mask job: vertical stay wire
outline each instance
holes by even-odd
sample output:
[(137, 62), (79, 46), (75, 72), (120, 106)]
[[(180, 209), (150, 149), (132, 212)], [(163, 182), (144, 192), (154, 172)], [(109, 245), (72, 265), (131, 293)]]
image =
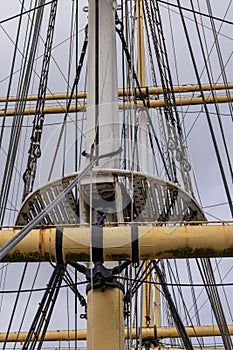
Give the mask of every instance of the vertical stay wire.
[(224, 187), (228, 201), (229, 207), (232, 216), (233, 218), (233, 207), (231, 195), (228, 184), (221, 157), (218, 145), (213, 126), (211, 120), (207, 105), (205, 101), (205, 98), (200, 78), (198, 71), (197, 65), (191, 43), (188, 31), (184, 17), (182, 9), (180, 2), (180, 0), (176, 0), (179, 7), (180, 16), (184, 31), (189, 50), (195, 73), (197, 81), (199, 86), (200, 92), (202, 99), (207, 120), (212, 140), (214, 146), (215, 152), (217, 159)]
[(224, 346), (226, 350), (231, 350), (233, 346), (229, 332), (227, 324), (220, 297), (218, 291), (211, 262), (210, 258), (201, 258), (200, 260), (196, 258), (196, 262), (202, 278), (208, 297), (211, 306), (216, 320), (219, 328)]

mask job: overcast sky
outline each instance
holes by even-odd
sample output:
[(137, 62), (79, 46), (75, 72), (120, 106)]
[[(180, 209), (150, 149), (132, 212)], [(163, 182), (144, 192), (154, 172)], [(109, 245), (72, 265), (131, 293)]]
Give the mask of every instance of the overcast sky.
[[(210, 214), (219, 219), (232, 219), (228, 207), (224, 204), (227, 200), (224, 191), (222, 181), (214, 152), (209, 130), (204, 113), (200, 113), (200, 105), (189, 108), (183, 107), (183, 115), (188, 141), (190, 156), (203, 206), (222, 205), (205, 209)], [(51, 65), (51, 72), (48, 85), (49, 90), (54, 93), (65, 92), (67, 88), (66, 76), (69, 68), (68, 63), (69, 52), (70, 20), (73, 1), (69, 0), (59, 0), (58, 16), (56, 26), (56, 33), (54, 38), (53, 61)], [(174, 84), (196, 84), (196, 80), (178, 14), (176, 8), (171, 8), (170, 14), (161, 6), (161, 10), (166, 28), (166, 37), (168, 49), (172, 49), (173, 43), (171, 39), (174, 35), (175, 55), (171, 54), (171, 66), (173, 73)], [(15, 19), (0, 25), (1, 50), (0, 63), (0, 96), (5, 96), (7, 91), (8, 78), (10, 70), (18, 20)], [(229, 83), (233, 81), (233, 25), (223, 24), (218, 35)], [(233, 138), (233, 122), (229, 115), (229, 107), (221, 105), (220, 109), (222, 116), (222, 122), (232, 162)], [(213, 7), (214, 16), (222, 18), (226, 13), (226, 20), (233, 20), (233, 5), (229, 7), (230, 0), (210, 0)], [(19, 12), (21, 4), (19, 0), (2, 1), (1, 8), (0, 21)], [(232, 183), (223, 148), (216, 115), (211, 114), (228, 183), (232, 195)], [(199, 73), (203, 67), (203, 61), (201, 57), (193, 22), (187, 18), (192, 43), (198, 65)], [(222, 77), (218, 80), (220, 69), (215, 48), (210, 55), (210, 64), (212, 68), (215, 82), (222, 81)], [(210, 23), (208, 19), (203, 19), (204, 23), (208, 49), (211, 50), (214, 39), (210, 29)], [(87, 13), (82, 12), (82, 7), (88, 3), (80, 1), (80, 19), (79, 27), (83, 38), (83, 30), (86, 23)], [(22, 174), (24, 170), (22, 166), (23, 162), (21, 157), (17, 161), (18, 170)], [(15, 73), (12, 94), (16, 94), (16, 84), (18, 73)], [(52, 130), (48, 127), (45, 131), (46, 136), (55, 133), (61, 129)], [(3, 162), (5, 158), (4, 150), (8, 148), (3, 144), (0, 156)], [(40, 184), (46, 181), (45, 173), (40, 173)], [(20, 54), (17, 55), (16, 69), (20, 66)], [(30, 91), (35, 94), (37, 77), (35, 75), (35, 84)], [(203, 1), (200, 9), (207, 14), (206, 7)], [(62, 319), (62, 310), (57, 310), (58, 314), (57, 319)], [(56, 117), (50, 115), (49, 120), (57, 121)], [(41, 40), (38, 57), (43, 49)], [(203, 74), (202, 83), (206, 82), (206, 74)], [(215, 21), (218, 31), (221, 22)], [(27, 153), (28, 144), (25, 144), (25, 158)], [(6, 299), (6, 305), (10, 305), (10, 298)], [(183, 6), (187, 6), (187, 1), (182, 1)], [(186, 12), (186, 17), (192, 17), (190, 13)], [(74, 68), (71, 68), (71, 77), (74, 72)], [(29, 1), (26, 1), (26, 9), (29, 5)], [(38, 58), (38, 67), (42, 61)], [(214, 108), (210, 107), (211, 112), (215, 112)], [(21, 43), (23, 43), (23, 36), (20, 37)], [(48, 158), (44, 158), (44, 165)], [(79, 42), (81, 48), (82, 40)], [(12, 289), (11, 284), (7, 286)], [(38, 283), (42, 280), (42, 276)]]

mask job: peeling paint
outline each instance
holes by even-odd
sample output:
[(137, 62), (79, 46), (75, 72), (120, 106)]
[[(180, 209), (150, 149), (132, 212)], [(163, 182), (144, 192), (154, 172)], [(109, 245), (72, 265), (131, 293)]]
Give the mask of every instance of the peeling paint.
[(66, 261), (86, 261), (84, 262), (88, 261), (89, 263), (90, 259), (90, 255), (85, 253), (67, 253), (65, 256)]
[(112, 254), (110, 255), (106, 255), (104, 256), (107, 262), (108, 261), (119, 261), (132, 260), (132, 257), (126, 254)]
[(158, 252), (157, 257), (161, 257), (160, 256), (164, 257), (164, 255), (171, 258), (188, 258), (186, 257), (192, 258), (196, 258), (201, 257), (206, 258), (213, 257), (217, 257), (221, 256), (222, 257), (226, 257), (233, 256), (233, 247), (231, 247), (227, 249), (219, 250), (215, 250), (211, 248), (196, 248), (194, 249), (188, 246), (181, 249), (177, 249)]
[(44, 229), (40, 229), (39, 232), (39, 244), (38, 242), (40, 254), (42, 257), (44, 254), (45, 242), (44, 237), (45, 231)]
[(32, 252), (25, 254), (21, 253), (19, 250), (15, 250), (14, 253), (7, 255), (3, 260), (3, 261), (12, 262), (24, 262), (26, 261), (31, 262), (46, 261), (50, 261), (50, 257), (48, 253), (44, 253), (42, 256), (37, 252)]

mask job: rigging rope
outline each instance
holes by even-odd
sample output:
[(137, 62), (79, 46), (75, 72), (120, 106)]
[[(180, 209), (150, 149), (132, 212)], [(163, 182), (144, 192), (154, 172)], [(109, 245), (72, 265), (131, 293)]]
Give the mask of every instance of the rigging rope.
[(34, 11), (34, 15), (31, 24), (30, 34), (28, 38), (28, 43), (27, 45), (25, 58), (21, 75), (19, 82), (18, 90), (18, 94), (19, 98), (16, 104), (16, 116), (14, 117), (8, 147), (7, 158), (3, 176), (3, 179), (1, 188), (0, 205), (1, 210), (0, 217), (0, 224), (2, 225), (4, 220), (7, 202), (8, 198), (10, 194), (10, 188), (12, 180), (12, 175), (16, 158), (23, 120), (23, 115), (26, 103), (26, 97), (28, 93), (34, 61), (35, 55), (37, 50), (37, 46), (43, 15), (44, 6), (42, 6), (46, 0), (38, 0), (39, 5), (41, 5), (37, 11)]
[(231, 195), (227, 181), (221, 157), (214, 130), (212, 124), (205, 98), (199, 74), (192, 47), (185, 20), (183, 15), (182, 8), (180, 4), (180, 0), (176, 0), (179, 7), (181, 19), (186, 39), (188, 46), (196, 77), (199, 87), (201, 96), (203, 103), (206, 116), (208, 124), (216, 155), (219, 167), (221, 174), (224, 187), (228, 201), (230, 210), (232, 216), (233, 218), (233, 207), (232, 202)]
[(86, 25), (85, 32), (85, 36), (81, 53), (78, 66), (77, 65), (76, 76), (73, 83), (70, 95), (70, 97), (67, 103), (66, 110), (63, 120), (63, 123), (60, 132), (55, 150), (54, 156), (52, 162), (48, 178), (48, 182), (50, 180), (52, 175), (55, 163), (58, 153), (58, 152), (62, 137), (65, 127), (67, 118), (69, 113), (69, 109), (72, 101), (72, 97), (74, 93), (76, 87), (80, 79), (81, 71), (84, 61), (87, 49), (88, 41), (88, 28)]

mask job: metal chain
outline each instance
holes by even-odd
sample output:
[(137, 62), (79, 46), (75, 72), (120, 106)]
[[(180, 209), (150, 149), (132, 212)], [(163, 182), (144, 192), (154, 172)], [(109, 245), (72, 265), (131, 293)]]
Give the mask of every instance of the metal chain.
[[(45, 70), (42, 69), (41, 79), (39, 87), (38, 100), (35, 117), (33, 123), (34, 124), (31, 139), (30, 148), (28, 154), (28, 160), (26, 170), (23, 176), (24, 182), (24, 187), (23, 200), (33, 189), (36, 172), (37, 159), (41, 156), (41, 149), (40, 144), (42, 133), (44, 118), (44, 110), (46, 91), (47, 84), (49, 63), (49, 59), (51, 55), (52, 35), (54, 29), (55, 19), (55, 10), (53, 7), (51, 10), (50, 23), (47, 36), (48, 40), (48, 53), (46, 49), (44, 54), (45, 60), (45, 66), (47, 69), (45, 75)], [(85, 31), (85, 36), (84, 41), (76, 74), (69, 101), (68, 100), (66, 115), (68, 114), (69, 109), (72, 99), (74, 93), (75, 87), (78, 83), (87, 49), (88, 37), (87, 32), (88, 34), (87, 25)], [(52, 30), (52, 33), (49, 32)]]
[(27, 163), (26, 170), (23, 176), (24, 184), (23, 199), (32, 191), (35, 178), (36, 170), (37, 160), (41, 155), (41, 151), (40, 144), (44, 120), (44, 112), (45, 100), (47, 85), (50, 62), (52, 49), (52, 45), (54, 32), (56, 15), (57, 10), (57, 6), (58, 0), (52, 3), (51, 7), (46, 40), (45, 44), (44, 55), (41, 74), (40, 78), (38, 95), (35, 115), (34, 119), (29, 151), (28, 152), (28, 159)]

